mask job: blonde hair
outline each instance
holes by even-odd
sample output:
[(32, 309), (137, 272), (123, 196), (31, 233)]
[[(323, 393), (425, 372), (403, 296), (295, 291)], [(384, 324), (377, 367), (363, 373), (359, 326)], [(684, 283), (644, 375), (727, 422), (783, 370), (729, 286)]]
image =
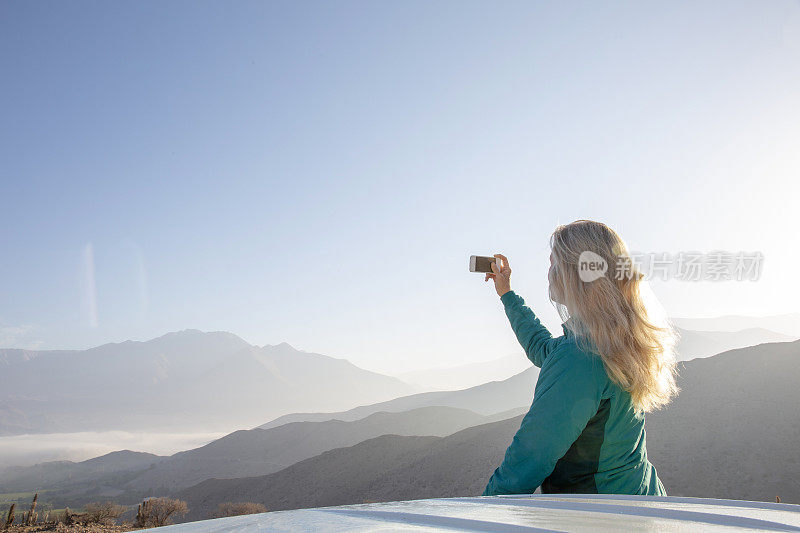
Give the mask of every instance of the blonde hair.
[[(649, 289), (643, 275), (633, 263), (627, 248), (619, 235), (605, 224), (588, 220), (580, 220), (558, 227), (551, 236), (552, 266), (548, 275), (550, 282), (550, 296), (567, 328), (575, 334), (576, 340), (601, 357), (609, 378), (630, 393), (636, 413), (644, 413), (666, 406), (679, 390), (675, 382), (676, 365), (674, 347), (677, 336), (654, 296), (650, 297)], [(591, 252), (606, 262), (607, 270), (590, 282), (580, 275), (581, 261), (586, 259), (585, 252)]]

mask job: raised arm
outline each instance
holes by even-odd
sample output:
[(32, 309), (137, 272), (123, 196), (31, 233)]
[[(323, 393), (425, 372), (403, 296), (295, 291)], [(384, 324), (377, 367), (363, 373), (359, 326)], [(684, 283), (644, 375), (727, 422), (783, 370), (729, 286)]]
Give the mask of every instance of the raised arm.
[(538, 319), (530, 308), (525, 305), (524, 299), (511, 290), (501, 296), (505, 311), (517, 338), (531, 362), (538, 367), (542, 367), (548, 356), (558, 344), (550, 332)]
[(503, 254), (495, 254), (496, 262), (491, 264), (492, 272), (486, 274), (486, 281), (493, 279), (497, 293), (500, 297), (514, 332), (528, 357), (535, 366), (542, 367), (548, 356), (558, 343), (536, 317), (531, 309), (524, 305), (524, 300), (511, 290), (510, 284), (511, 268), (508, 260)]
[(597, 411), (601, 401), (603, 392), (602, 380), (598, 378), (598, 368), (602, 367), (602, 361), (590, 361), (587, 355), (565, 346), (554, 350), (539, 376), (532, 405), (506, 452), (503, 462), (493, 473), (482, 495), (513, 494), (532, 494), (554, 470), (558, 460), (564, 456)]

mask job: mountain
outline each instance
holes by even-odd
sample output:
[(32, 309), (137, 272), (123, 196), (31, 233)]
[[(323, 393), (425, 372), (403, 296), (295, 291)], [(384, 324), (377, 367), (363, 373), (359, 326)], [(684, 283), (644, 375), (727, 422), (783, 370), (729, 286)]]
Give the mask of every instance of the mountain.
[(276, 473), (265, 476), (223, 480), (211, 479), (179, 492), (174, 495), (188, 502), (190, 512), (186, 520), (204, 519), (223, 501), (250, 501), (263, 503), (269, 511), (380, 501), (427, 498), (437, 496), (463, 496), (480, 494), (489, 476), (500, 460), (522, 417), (518, 417), (510, 420), (469, 428), (448, 437), (410, 437), (387, 435), (368, 440), (350, 447), (335, 449), (298, 463)]
[[(521, 353), (489, 361), (450, 367), (431, 368), (402, 373), (397, 375), (399, 379), (427, 390), (458, 390), (480, 385), (489, 381), (501, 381), (527, 369), (531, 364), (522, 352)], [(797, 337), (774, 332), (763, 328), (751, 328), (738, 331), (697, 331), (678, 328), (679, 338), (676, 348), (679, 360), (688, 360), (699, 357), (708, 357), (728, 350), (770, 342), (785, 342), (797, 339)]]
[[(273, 473), (297, 462), (335, 448), (349, 446), (384, 434), (444, 436), (465, 428), (495, 420), (495, 416), (486, 417), (467, 410), (444, 407), (426, 407), (398, 413), (376, 413), (358, 421), (297, 422), (274, 428), (237, 431), (204, 446), (165, 457), (129, 452), (117, 452), (79, 463), (66, 461), (43, 463), (28, 467), (13, 467), (1, 472), (0, 491), (10, 492), (48, 490), (48, 501), (63, 505), (76, 506), (97, 498), (98, 493), (124, 495), (130, 498), (184, 488), (210, 478), (232, 478)], [(508, 416), (515, 416), (519, 411), (512, 411)]]
[(650, 414), (647, 419), (648, 453), (668, 491), (672, 495), (772, 501), (779, 495), (786, 503), (800, 503), (798, 484), (800, 477), (800, 461), (797, 450), (800, 437), (800, 341), (785, 343), (774, 343), (734, 350), (710, 358), (698, 359), (685, 363), (679, 381), (682, 391), (668, 409)]
[(483, 415), (491, 415), (504, 411), (530, 405), (539, 369), (531, 364), (528, 369), (505, 380), (486, 383), (481, 385), (458, 391), (439, 391), (414, 394), (379, 403), (363, 406), (340, 412), (296, 413), (279, 417), (259, 427), (264, 428), (276, 427), (290, 422), (307, 421), (321, 421), (335, 419), (349, 421), (360, 419), (380, 411), (399, 412), (426, 406), (444, 406), (470, 410)]
[(125, 486), (130, 489), (171, 489), (187, 487), (209, 478), (232, 478), (271, 473), (334, 448), (349, 446), (384, 434), (444, 436), (464, 428), (486, 422), (488, 418), (467, 410), (444, 407), (426, 407), (398, 413), (379, 412), (360, 420), (349, 422), (334, 420), (319, 422), (296, 422), (269, 429), (240, 430), (196, 449), (178, 453), (168, 458), (155, 468), (147, 470)]
[(680, 337), (676, 349), (679, 360), (689, 360), (701, 357), (706, 357), (734, 349), (772, 342), (789, 342), (797, 338), (761, 328), (751, 328), (738, 331), (700, 331), (677, 328)]
[[(528, 369), (508, 378), (454, 391), (438, 391), (419, 393), (372, 405), (361, 406), (344, 412), (297, 413), (281, 416), (259, 427), (265, 428), (274, 427), (290, 422), (301, 421), (321, 421), (333, 419), (346, 420), (355, 420), (380, 411), (396, 412), (424, 406), (442, 405), (466, 409), (486, 415), (514, 408), (530, 405), (539, 369), (533, 366), (523, 354), (518, 354), (516, 363), (508, 362), (505, 358), (491, 362), (478, 364), (476, 368), (497, 363), (498, 369), (486, 371), (488, 376), (493, 372), (503, 373), (516, 364)], [(752, 328), (733, 332), (721, 331), (696, 331), (679, 329), (680, 337), (676, 348), (681, 361), (701, 357), (706, 357), (732, 349), (770, 342), (793, 341), (792, 337), (759, 328)], [(422, 371), (417, 376), (429, 376), (433, 381), (439, 373)], [(473, 371), (472, 365), (466, 365), (465, 375)], [(411, 382), (414, 373), (403, 374)], [(445, 374), (446, 370), (439, 369)], [(503, 394), (496, 393), (503, 390)]]
[(397, 377), (407, 383), (420, 386), (425, 389), (440, 390), (456, 390), (476, 386), (491, 381), (498, 381), (506, 379), (530, 367), (530, 363), (523, 354), (515, 354), (494, 360), (449, 367), (439, 367), (419, 370), (398, 374)]
[[(779, 495), (785, 502), (800, 503), (796, 480), (800, 478), (800, 466), (795, 449), (800, 436), (800, 387), (800, 341), (785, 343), (772, 343), (730, 351), (711, 357), (682, 363), (679, 379), (682, 392), (667, 409), (647, 415), (647, 451), (670, 495), (772, 501)], [(176, 494), (189, 502), (192, 519), (204, 518), (207, 512), (223, 501), (251, 501), (263, 503), (271, 510), (353, 503), (479, 494), (520, 424), (521, 416), (507, 420), (469, 428), (446, 437), (407, 437), (387, 435), (349, 447), (332, 450), (270, 475), (230, 480), (208, 480)]]
[(144, 342), (132, 341), (109, 344), (83, 351), (58, 351), (0, 350), (0, 435), (39, 432), (69, 432), (106, 429), (192, 431), (201, 426), (218, 430), (253, 425), (256, 421), (294, 411), (325, 408), (342, 409), (408, 394), (415, 389), (395, 378), (364, 370), (345, 360), (297, 350), (286, 343), (261, 347), (253, 346), (231, 333), (185, 330)]
[(102, 485), (111, 478), (118, 479), (120, 474), (143, 471), (162, 461), (166, 458), (152, 454), (122, 450), (81, 462), (63, 461), (52, 461), (26, 467), (8, 467), (0, 470), (0, 492), (22, 492), (42, 489), (55, 490), (75, 485)]
[(680, 328), (702, 331), (726, 331), (730, 332), (756, 328), (765, 329), (787, 335), (794, 339), (800, 338), (800, 313), (787, 314), (755, 317), (751, 316), (727, 315), (729, 316), (701, 318), (672, 318), (673, 323)]

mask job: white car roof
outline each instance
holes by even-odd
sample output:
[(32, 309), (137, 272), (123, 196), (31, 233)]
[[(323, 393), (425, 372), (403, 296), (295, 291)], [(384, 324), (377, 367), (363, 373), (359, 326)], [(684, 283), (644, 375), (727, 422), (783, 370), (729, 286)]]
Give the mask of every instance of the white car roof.
[(363, 504), (273, 512), (180, 524), (163, 528), (173, 533), (289, 531), (345, 531), (450, 530), (496, 532), (525, 531), (618, 531), (622, 530), (675, 531), (741, 531), (745, 529), (764, 531), (800, 531), (800, 505), (700, 498), (610, 495), (535, 495), (449, 498)]

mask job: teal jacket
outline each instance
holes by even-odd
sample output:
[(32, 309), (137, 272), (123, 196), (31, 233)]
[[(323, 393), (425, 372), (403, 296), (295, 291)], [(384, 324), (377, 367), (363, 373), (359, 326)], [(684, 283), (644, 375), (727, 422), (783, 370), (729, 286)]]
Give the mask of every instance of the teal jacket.
[(530, 494), (541, 485), (543, 493), (598, 493), (648, 495), (667, 495), (653, 465), (647, 460), (644, 417), (635, 412), (630, 395), (609, 379), (599, 356), (579, 347), (572, 332), (563, 325), (564, 335), (556, 338), (543, 326), (521, 297), (511, 291), (504, 294), (501, 299), (515, 334), (532, 363), (541, 369), (535, 389), (533, 402), (505, 454), (504, 460), (491, 476), (483, 495)]

